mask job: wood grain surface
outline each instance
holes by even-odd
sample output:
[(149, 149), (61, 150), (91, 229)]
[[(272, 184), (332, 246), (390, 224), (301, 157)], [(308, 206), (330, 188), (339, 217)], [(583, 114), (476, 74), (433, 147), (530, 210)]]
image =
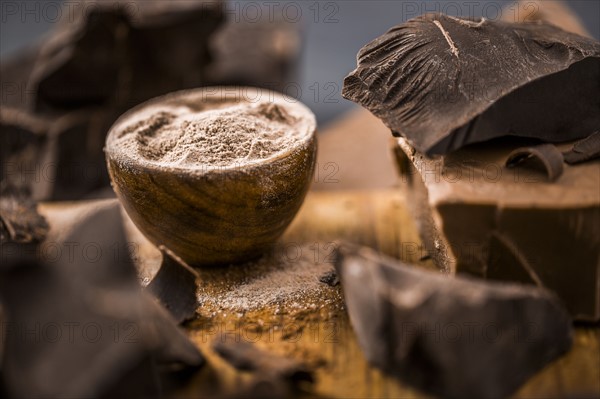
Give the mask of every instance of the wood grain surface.
[[(428, 396), (368, 366), (359, 348), (342, 303), (329, 302), (325, 305), (298, 312), (281, 312), (269, 307), (245, 314), (221, 313), (207, 316), (200, 306), (197, 319), (183, 325), (188, 334), (208, 358), (208, 364), (175, 396), (182, 397), (221, 397), (238, 393), (255, 384), (259, 376), (235, 370), (212, 351), (212, 343), (224, 333), (256, 343), (261, 348), (302, 361), (316, 370), (316, 384), (306, 387), (305, 397), (370, 398), (423, 398)], [(422, 260), (424, 254), (414, 225), (405, 205), (403, 194), (397, 189), (366, 192), (354, 191), (310, 192), (299, 214), (281, 240), (281, 244), (296, 244), (327, 243), (342, 239), (370, 246), (420, 267), (434, 268), (430, 260)], [(574, 344), (571, 351), (532, 377), (514, 396), (521, 398), (549, 398), (600, 397), (600, 329), (596, 326), (577, 326)], [(151, 274), (159, 259), (157, 250), (127, 221), (129, 238), (138, 244), (138, 260)], [(44, 204), (40, 210), (51, 220), (73, 211), (74, 204)], [(200, 270), (207, 280), (218, 278), (219, 271)], [(320, 298), (310, 298), (318, 304)], [(331, 290), (340, 290), (339, 286)]]

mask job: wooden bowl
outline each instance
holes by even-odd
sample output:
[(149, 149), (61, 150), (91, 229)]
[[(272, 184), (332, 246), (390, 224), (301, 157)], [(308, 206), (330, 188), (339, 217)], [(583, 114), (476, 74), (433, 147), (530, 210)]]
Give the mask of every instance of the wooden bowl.
[[(290, 223), (299, 209), (311, 183), (315, 165), (317, 144), (315, 117), (309, 109), (295, 100), (267, 90), (243, 87), (208, 87), (177, 92), (150, 100), (129, 111), (117, 120), (110, 130), (106, 141), (105, 152), (113, 188), (130, 217), (143, 234), (156, 245), (164, 245), (191, 265), (197, 266), (231, 264), (255, 258), (271, 247)], [(228, 104), (259, 103), (264, 102), (282, 107), (295, 121), (293, 127), (299, 138), (291, 147), (270, 157), (243, 164), (214, 167), (208, 165), (186, 166), (158, 163), (138, 155), (135, 147), (123, 145), (121, 139), (136, 128), (142, 130), (150, 115), (157, 115), (162, 112), (198, 112), (223, 107)]]

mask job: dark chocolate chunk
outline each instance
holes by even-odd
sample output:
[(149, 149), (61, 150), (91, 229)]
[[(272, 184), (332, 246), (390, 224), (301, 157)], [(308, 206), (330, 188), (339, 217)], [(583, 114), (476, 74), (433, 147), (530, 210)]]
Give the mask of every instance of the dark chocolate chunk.
[(462, 19), (438, 14), (427, 14), (395, 27), (360, 50), (357, 69), (344, 80), (343, 96), (362, 105), (380, 118), (396, 134), (407, 138), (413, 147), (427, 155), (444, 154), (469, 144), (507, 135), (541, 139), (546, 142), (562, 142), (587, 137), (600, 127), (600, 85), (593, 82), (600, 82), (600, 42), (571, 33), (546, 23), (511, 23), (499, 21)]
[(331, 270), (322, 275), (319, 279), (319, 281), (332, 287), (339, 285), (339, 279), (337, 274), (335, 270)]
[(45, 237), (48, 231), (49, 227), (44, 217), (37, 212), (37, 204), (31, 198), (28, 192), (27, 188), (12, 186), (3, 181), (0, 185), (0, 243), (37, 243), (42, 241)]
[[(114, 200), (93, 203), (66, 221), (49, 219), (50, 231), (36, 252), (19, 247), (17, 252), (22, 251), (21, 256), (4, 257), (9, 248), (2, 243), (3, 266), (0, 270), (0, 298), (7, 326), (2, 354), (2, 386), (10, 397), (96, 397), (112, 395), (156, 396), (162, 393), (161, 375), (156, 370), (171, 371), (174, 366), (192, 369), (202, 365), (204, 360), (197, 348), (177, 327), (170, 315), (139, 286), (121, 224), (119, 203)], [(46, 251), (48, 247), (70, 249), (59, 258)], [(9, 253), (15, 253), (13, 245)]]
[(222, 335), (213, 343), (213, 349), (222, 357), (234, 367), (239, 370), (254, 372), (264, 375), (269, 375), (275, 379), (287, 381), (291, 383), (309, 382), (313, 382), (314, 378), (312, 373), (307, 367), (293, 359), (274, 354), (260, 349), (252, 343), (241, 340), (237, 340), (233, 337), (228, 335)]
[(97, 108), (70, 112), (53, 116), (35, 116), (31, 113), (20, 109), (4, 107), (0, 112), (0, 142), (2, 146), (2, 155), (6, 161), (0, 168), (2, 179), (17, 184), (30, 186), (33, 198), (37, 200), (64, 200), (82, 197), (109, 184), (109, 180), (102, 148), (106, 132), (111, 122), (117, 115), (114, 110)]
[[(600, 176), (598, 172), (599, 160), (566, 167), (561, 178), (551, 183), (539, 171), (528, 168), (506, 168), (504, 164), (510, 152), (519, 147), (531, 144), (521, 139), (507, 137), (483, 143), (474, 144), (437, 158), (429, 158), (418, 152), (403, 139), (397, 139), (405, 159), (399, 161), (410, 166), (401, 176), (402, 187), (424, 243), (435, 264), (443, 271), (451, 273), (467, 273), (486, 278), (497, 280), (539, 284), (555, 292), (566, 305), (573, 318), (578, 320), (595, 321), (600, 320), (600, 270), (598, 266), (598, 249), (600, 245)], [(565, 151), (571, 144), (561, 144), (558, 149)], [(532, 282), (531, 275), (537, 275), (537, 282)]]
[(385, 257), (368, 248), (342, 244), (337, 249), (336, 268), (340, 276), (351, 323), (357, 335), (360, 346), (371, 363), (415, 386), (432, 393), (451, 398), (495, 398), (508, 396), (533, 374), (569, 349), (572, 342), (572, 329), (571, 320), (560, 302), (548, 291), (530, 286), (494, 283), (465, 278), (445, 276), (409, 266), (391, 258)]
[(210, 35), (223, 20), (222, 10), (218, 2), (178, 2), (158, 3), (137, 0), (111, 3), (88, 1), (87, 6), (78, 7), (71, 21), (60, 25), (54, 35), (42, 46), (29, 82), (36, 95), (36, 106), (38, 110), (51, 109), (71, 109), (89, 105), (117, 104), (123, 110), (152, 97), (179, 89), (195, 87), (205, 82), (205, 69), (210, 61), (208, 45)]
[[(126, 17), (119, 12), (106, 12), (95, 6), (86, 18), (61, 24), (57, 33), (49, 38), (42, 46), (30, 79), (36, 94), (36, 108), (41, 109), (46, 105), (72, 108), (104, 103), (116, 92), (121, 75), (119, 70), (123, 55), (123, 42), (126, 37), (127, 22)], [(94, 49), (93, 52), (85, 50)]]
[[(61, 239), (70, 243), (80, 243), (81, 247), (93, 245), (98, 251), (72, 251), (71, 255), (60, 264), (66, 273), (71, 273), (75, 276), (79, 275), (93, 285), (106, 286), (120, 286), (127, 283), (130, 287), (138, 287), (136, 270), (131, 260), (130, 250), (122, 224), (121, 208), (117, 200), (108, 200), (92, 203), (86, 212), (72, 218), (70, 225), (62, 227)], [(57, 235), (54, 230), (48, 235), (52, 240)]]
[(44, 164), (51, 159), (52, 149), (47, 134), (50, 126), (49, 121), (44, 118), (35, 116), (21, 109), (3, 106), (0, 109), (0, 155), (2, 159), (0, 166), (0, 180), (12, 186), (23, 187), (29, 187), (32, 197), (37, 200), (45, 197), (50, 189), (49, 180), (45, 175), (42, 179), (40, 164)]
[(213, 55), (213, 63), (208, 66), (208, 78), (213, 85), (234, 85), (263, 87), (273, 90), (283, 92), (289, 91), (291, 85), (297, 83), (297, 67), (302, 48), (301, 41), (301, 33), (299, 24), (280, 18), (265, 14), (257, 20), (249, 21), (243, 18), (239, 20), (233, 19), (229, 21), (211, 37), (210, 47)]
[(570, 150), (563, 153), (563, 156), (566, 163), (571, 164), (576, 164), (596, 159), (600, 157), (600, 131), (597, 132), (581, 140), (576, 142)]
[(554, 181), (562, 175), (563, 171), (563, 163), (564, 161), (562, 153), (552, 144), (540, 144), (533, 146), (521, 147), (514, 150), (510, 153), (505, 164), (506, 166), (511, 168), (519, 166), (534, 166), (537, 164), (541, 164), (549, 180)]
[(27, 86), (29, 78), (39, 52), (40, 44), (31, 45), (8, 56), (3, 55), (0, 59), (0, 84), (2, 88), (2, 95), (0, 99), (1, 108), (7, 107), (19, 109), (23, 110), (28, 109), (32, 102), (32, 93)]
[(147, 288), (171, 314), (178, 323), (191, 319), (195, 314), (195, 311), (198, 306), (196, 291), (197, 287), (196, 282), (198, 275), (194, 270), (181, 259), (165, 247), (161, 245), (162, 263), (159, 270), (153, 280), (148, 284)]
[(247, 22), (231, 21), (222, 29), (218, 29), (224, 20), (223, 3), (219, 1), (186, 1), (164, 2), (132, 1), (99, 2), (88, 0), (69, 10), (69, 18), (58, 24), (54, 31), (34, 47), (0, 62), (0, 80), (3, 90), (0, 124), (0, 153), (4, 162), (0, 165), (2, 176), (9, 174), (15, 179), (28, 181), (35, 200), (65, 200), (105, 196), (110, 191), (108, 175), (102, 150), (106, 132), (120, 114), (134, 105), (160, 94), (199, 86), (241, 84), (283, 90), (285, 85), (294, 80), (295, 65), (300, 52), (300, 35), (297, 24), (264, 18), (259, 21)]
[(70, 10), (69, 14), (46, 39), (28, 51), (3, 61), (0, 66), (3, 91), (0, 124), (0, 152), (3, 158), (2, 177), (10, 174), (13, 179), (28, 181), (35, 200), (62, 200), (103, 195), (110, 184), (102, 150), (107, 129), (123, 111), (138, 103), (163, 93), (210, 84), (206, 70), (211, 60), (209, 48), (210, 37), (223, 20), (222, 3), (209, 1), (157, 2), (134, 1), (98, 2), (89, 0)]

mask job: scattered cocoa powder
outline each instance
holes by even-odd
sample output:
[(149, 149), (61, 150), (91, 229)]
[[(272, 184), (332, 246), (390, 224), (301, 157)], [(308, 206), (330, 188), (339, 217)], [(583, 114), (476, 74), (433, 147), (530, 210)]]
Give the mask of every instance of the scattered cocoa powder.
[(282, 247), (274, 250), (258, 260), (241, 265), (236, 265), (216, 270), (201, 270), (200, 285), (198, 291), (199, 313), (209, 318), (219, 313), (237, 314), (241, 315), (251, 311), (264, 311), (268, 309), (274, 314), (282, 311), (287, 314), (319, 309), (326, 306), (334, 308), (343, 304), (339, 287), (333, 287), (319, 280), (325, 274), (333, 272), (331, 255), (332, 243), (314, 243), (306, 245)]

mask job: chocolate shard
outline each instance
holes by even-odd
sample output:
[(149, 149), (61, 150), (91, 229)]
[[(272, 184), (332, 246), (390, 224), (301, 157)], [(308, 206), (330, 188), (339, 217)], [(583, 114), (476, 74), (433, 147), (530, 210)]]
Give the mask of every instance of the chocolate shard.
[(211, 37), (210, 47), (213, 55), (213, 62), (208, 68), (208, 78), (212, 85), (234, 85), (263, 87), (277, 91), (284, 92), (289, 89), (289, 85), (297, 80), (297, 67), (302, 48), (302, 36), (299, 24), (291, 22), (287, 19), (264, 15), (256, 20), (249, 21), (244, 18), (240, 20), (231, 19)]
[(195, 314), (198, 303), (196, 294), (198, 273), (195, 271), (180, 258), (164, 246), (160, 246), (160, 250), (162, 255), (162, 263), (159, 270), (156, 275), (148, 285), (147, 289), (171, 314), (178, 323), (181, 323), (192, 318)]
[(231, 336), (223, 334), (220, 337), (216, 338), (213, 344), (213, 350), (238, 370), (254, 372), (264, 375), (268, 375), (276, 380), (282, 380), (294, 384), (302, 382), (314, 382), (314, 377), (311, 371), (304, 365), (291, 358), (278, 355), (260, 349), (252, 343), (242, 340), (238, 340)]
[(2, 179), (29, 186), (35, 200), (62, 200), (80, 198), (94, 191), (108, 186), (109, 179), (102, 151), (102, 144), (110, 123), (117, 115), (114, 111), (97, 108), (82, 109), (51, 116), (37, 116), (30, 112), (15, 108), (3, 107), (0, 111), (0, 142), (3, 146), (1, 151), (6, 162), (1, 166)]
[[(193, 369), (204, 364), (204, 358), (195, 346), (176, 325), (166, 310), (140, 288), (122, 228), (120, 217), (120, 206), (116, 200), (96, 202), (68, 211), (66, 215), (48, 215), (50, 230), (36, 252), (17, 248), (21, 256), (4, 256), (15, 253), (14, 248), (2, 243), (3, 266), (0, 270), (0, 301), (9, 327), (6, 332), (2, 360), (1, 384), (9, 397), (58, 397), (149, 396), (157, 396), (161, 393), (163, 378), (167, 380), (173, 373), (157, 373), (157, 369), (171, 371), (173, 366)], [(51, 257), (47, 248), (70, 248), (68, 255)]]
[(596, 159), (600, 157), (600, 131), (599, 131), (573, 144), (573, 146), (570, 150), (563, 153), (563, 156), (566, 163), (571, 164), (576, 164)]
[(88, 0), (69, 10), (69, 17), (41, 42), (21, 53), (0, 62), (0, 81), (4, 90), (0, 103), (0, 154), (5, 161), (0, 167), (3, 177), (8, 173), (15, 179), (27, 179), (36, 200), (66, 200), (112, 196), (102, 150), (106, 132), (118, 116), (135, 104), (164, 93), (201, 86), (221, 84), (238, 84), (283, 89), (286, 84), (294, 80), (294, 66), (300, 51), (300, 34), (298, 24), (262, 19), (256, 23), (230, 21), (224, 29), (217, 29), (224, 23), (223, 1), (173, 1), (165, 2), (125, 1), (101, 2)]
[(340, 281), (338, 276), (334, 269), (323, 274), (319, 279), (319, 281), (332, 287), (339, 285)]
[(403, 136), (419, 151), (427, 155), (445, 154), (469, 144), (509, 135), (540, 139), (545, 142), (561, 142), (583, 138), (597, 130), (600, 125), (600, 86), (589, 82), (600, 82), (600, 42), (571, 33), (546, 23), (511, 23), (500, 21), (462, 19), (438, 14), (426, 14), (393, 28), (361, 49), (358, 55), (358, 67), (344, 81), (343, 97), (362, 105), (384, 121), (394, 134)]
[(3, 89), (0, 99), (0, 104), (2, 108), (7, 107), (20, 109), (24, 110), (28, 108), (31, 102), (31, 93), (27, 88), (28, 80), (35, 63), (39, 50), (40, 44), (34, 44), (16, 52), (7, 57), (3, 56), (0, 60), (0, 84)]
[(36, 243), (41, 242), (45, 238), (49, 228), (48, 224), (44, 217), (37, 212), (37, 203), (32, 200), (26, 188), (12, 186), (8, 183), (3, 181), (0, 185), (0, 243)]
[(562, 153), (552, 144), (541, 144), (537, 145), (517, 148), (510, 153), (505, 164), (508, 167), (513, 168), (519, 166), (528, 166), (535, 167), (536, 164), (541, 164), (549, 180), (554, 181), (562, 175), (563, 171), (563, 163), (564, 161)]
[(0, 79), (5, 92), (0, 101), (0, 153), (4, 161), (0, 167), (3, 178), (7, 175), (14, 179), (27, 180), (35, 200), (61, 200), (112, 195), (102, 149), (107, 129), (123, 111), (140, 102), (163, 93), (209, 84), (207, 68), (211, 61), (209, 46), (210, 37), (224, 19), (220, 1), (172, 1), (165, 3), (137, 1), (99, 2), (88, 0), (70, 10), (69, 15), (47, 38), (21, 54), (2, 61)]
[(27, 186), (31, 192), (33, 198), (37, 200), (41, 197), (45, 197), (50, 190), (49, 178), (40, 178), (39, 167), (35, 166), (51, 161), (52, 148), (47, 133), (51, 123), (45, 118), (35, 116), (21, 109), (5, 106), (1, 106), (0, 111), (0, 155), (2, 159), (0, 166), (0, 180), (12, 186)]
[[(137, 0), (133, 1), (99, 2), (87, 0), (83, 7), (77, 7), (72, 21), (60, 25), (54, 35), (43, 44), (30, 78), (30, 86), (36, 94), (36, 110), (69, 109), (89, 105), (116, 104), (124, 109), (155, 96), (179, 89), (195, 87), (205, 82), (204, 70), (210, 61), (208, 45), (210, 34), (222, 23), (223, 16), (220, 2), (196, 1), (174, 1), (162, 4)], [(96, 57), (88, 56), (92, 50)]]
[[(89, 251), (75, 251), (61, 264), (64, 272), (79, 276), (90, 284), (99, 286), (112, 287), (120, 287), (124, 284), (130, 287), (138, 288), (136, 270), (131, 259), (130, 250), (122, 224), (122, 217), (120, 211), (120, 205), (116, 199), (92, 203), (85, 212), (72, 217), (71, 223), (63, 227), (57, 240), (71, 243), (78, 243), (82, 246), (91, 244), (104, 251), (98, 250), (96, 256), (86, 253)], [(59, 233), (51, 230), (50, 238), (56, 237)]]
[[(554, 291), (566, 305), (573, 318), (579, 320), (600, 321), (600, 270), (598, 266), (598, 249), (600, 245), (600, 190), (599, 160), (573, 165), (565, 165), (562, 177), (551, 183), (539, 171), (529, 168), (506, 168), (505, 161), (515, 148), (530, 144), (515, 138), (505, 138), (471, 145), (435, 159), (429, 158), (417, 151), (404, 139), (399, 138), (398, 162), (402, 165), (400, 182), (424, 244), (437, 266), (447, 273), (467, 273), (488, 279), (536, 284)], [(560, 151), (570, 148), (572, 144), (566, 143), (558, 146)]]
[(491, 283), (465, 278), (453, 278), (419, 269), (380, 255), (371, 249), (344, 244), (338, 246), (336, 268), (340, 276), (351, 322), (363, 351), (370, 362), (410, 384), (443, 397), (456, 398), (474, 397), (483, 398), (495, 398), (508, 396), (533, 374), (569, 349), (572, 342), (572, 327), (570, 318), (554, 295), (545, 290), (526, 286)]
[[(30, 83), (36, 94), (36, 109), (41, 110), (49, 105), (70, 108), (105, 103), (117, 89), (119, 76), (119, 65), (122, 61), (121, 36), (117, 32), (126, 30), (126, 16), (116, 12), (103, 12), (95, 7), (85, 19), (81, 18), (59, 25), (59, 31), (48, 39), (42, 46), (30, 78)], [(96, 48), (96, 57), (91, 57), (84, 49)]]

